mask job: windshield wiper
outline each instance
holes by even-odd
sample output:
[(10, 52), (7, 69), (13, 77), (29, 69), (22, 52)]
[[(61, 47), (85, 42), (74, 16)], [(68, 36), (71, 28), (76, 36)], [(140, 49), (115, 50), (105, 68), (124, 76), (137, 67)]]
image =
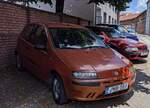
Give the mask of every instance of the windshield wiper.
[(64, 47), (60, 49), (80, 49), (82, 48), (78, 48), (70, 47)]
[(86, 47), (83, 47), (83, 49), (94, 48), (107, 48), (104, 46), (90, 46)]
[(119, 37), (126, 38), (126, 36), (125, 36), (121, 36)]

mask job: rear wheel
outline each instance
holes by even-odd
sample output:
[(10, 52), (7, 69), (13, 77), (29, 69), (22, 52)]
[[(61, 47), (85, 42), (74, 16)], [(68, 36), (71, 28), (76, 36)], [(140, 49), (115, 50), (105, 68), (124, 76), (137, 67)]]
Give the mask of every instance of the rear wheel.
[(56, 103), (60, 105), (64, 104), (68, 102), (68, 100), (65, 93), (63, 82), (61, 78), (57, 75), (53, 75), (52, 78), (51, 87), (52, 91), (51, 89), (53, 97)]
[(16, 54), (16, 67), (19, 71), (23, 71), (23, 63), (22, 59), (19, 54)]

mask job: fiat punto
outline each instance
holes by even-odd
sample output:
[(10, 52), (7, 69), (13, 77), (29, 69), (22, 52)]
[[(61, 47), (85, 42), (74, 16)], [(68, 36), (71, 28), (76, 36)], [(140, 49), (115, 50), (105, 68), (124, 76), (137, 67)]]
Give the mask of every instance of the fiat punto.
[(113, 50), (109, 47), (103, 43), (103, 40), (97, 39), (95, 34), (85, 28), (78, 25), (69, 24), (61, 23), (46, 23), (48, 24), (40, 23), (31, 23), (26, 26), (23, 30), (19, 37), (15, 53), (16, 55), (16, 65), (19, 70), (27, 69), (27, 70), (39, 78), (47, 82), (51, 88), (51, 90), (54, 99), (57, 104), (63, 104), (71, 100), (88, 101), (92, 101), (119, 96), (127, 93), (132, 90), (132, 87), (135, 81), (136, 74), (132, 64), (130, 61), (120, 54)]

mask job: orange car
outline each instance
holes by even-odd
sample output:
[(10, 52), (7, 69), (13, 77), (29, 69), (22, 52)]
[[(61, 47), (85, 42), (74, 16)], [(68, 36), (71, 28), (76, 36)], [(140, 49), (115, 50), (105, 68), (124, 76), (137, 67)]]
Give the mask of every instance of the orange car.
[(16, 59), (17, 63), (16, 65), (19, 70), (26, 69), (31, 72), (39, 78), (47, 82), (51, 88), (54, 99), (57, 104), (63, 104), (67, 102), (71, 99), (72, 100), (87, 101), (91, 101), (114, 97), (122, 95), (127, 93), (131, 90), (134, 83), (136, 74), (132, 64), (123, 56), (116, 52), (106, 45), (104, 44), (102, 40), (96, 38), (94, 33), (90, 31), (83, 27), (77, 25), (60, 23), (50, 23), (46, 24), (42, 23), (31, 23), (24, 28), (23, 32), (19, 36), (17, 45), (15, 53), (16, 53)]

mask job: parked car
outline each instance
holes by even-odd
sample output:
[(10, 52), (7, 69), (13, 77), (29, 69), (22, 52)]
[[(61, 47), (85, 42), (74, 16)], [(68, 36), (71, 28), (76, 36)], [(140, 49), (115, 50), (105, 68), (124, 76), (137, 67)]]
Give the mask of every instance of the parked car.
[(111, 27), (117, 30), (124, 36), (127, 38), (134, 40), (139, 41), (138, 37), (134, 34), (129, 32), (125, 27), (121, 25), (117, 25), (105, 24), (99, 24), (99, 26), (102, 26)]
[(145, 44), (134, 40), (128, 39), (123, 35), (115, 29), (111, 27), (99, 26), (95, 27), (87, 27), (90, 29), (96, 33), (97, 33), (97, 35), (103, 36), (103, 38), (105, 42), (106, 43), (114, 49), (131, 60), (142, 60), (140, 59), (144, 58), (148, 57), (149, 51), (147, 45), (145, 45)]
[(67, 102), (71, 99), (72, 100), (87, 101), (91, 101), (114, 97), (122, 95), (127, 93), (131, 91), (134, 83), (136, 74), (133, 66), (131, 62), (123, 56), (106, 45), (104, 43), (102, 40), (95, 38), (96, 34), (83, 27), (76, 25), (60, 23), (49, 23), (45, 24), (41, 23), (31, 23), (26, 26), (23, 31), (19, 36), (17, 45), (16, 50), (16, 65), (19, 70), (27, 69), (40, 79), (41, 79), (47, 82), (51, 88), (52, 93), (54, 99), (57, 104), (63, 104)]
[(137, 34), (135, 29), (131, 28), (128, 27), (127, 29), (128, 33), (133, 34), (133, 35)]

